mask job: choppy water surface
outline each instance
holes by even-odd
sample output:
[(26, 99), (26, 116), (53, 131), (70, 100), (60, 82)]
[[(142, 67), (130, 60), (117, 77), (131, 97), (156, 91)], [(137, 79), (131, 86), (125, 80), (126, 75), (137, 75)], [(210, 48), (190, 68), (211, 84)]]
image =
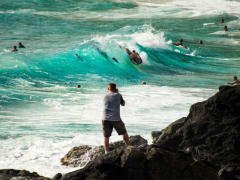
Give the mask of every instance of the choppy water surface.
[[(231, 80), (233, 75), (239, 75), (240, 59), (240, 1), (212, 0), (191, 0), (141, 0), (137, 1), (119, 0), (61, 0), (57, 1), (43, 0), (22, 1), (14, 0), (7, 1), (3, 0), (0, 4), (0, 115), (0, 169), (11, 168), (28, 169), (50, 177), (59, 172), (67, 172), (73, 169), (61, 166), (59, 160), (71, 147), (83, 144), (96, 145), (102, 144), (101, 120), (102, 110), (102, 101), (108, 82), (113, 81), (119, 85), (119, 89), (126, 101), (126, 107), (122, 108), (122, 118), (125, 122), (130, 135), (139, 134), (151, 141), (150, 132), (154, 130), (160, 130), (178, 118), (187, 115), (190, 105), (196, 102), (204, 100), (216, 92), (219, 85)], [(143, 60), (143, 64), (136, 66), (131, 63), (122, 47), (127, 47), (131, 50), (137, 50)], [(15, 53), (10, 53), (11, 47), (21, 41), (27, 47)], [(175, 47), (171, 44), (182, 38), (187, 48)], [(111, 140), (121, 140), (115, 132)], [(229, 32), (222, 31), (224, 24), (228, 26)], [(147, 86), (140, 85), (142, 81), (147, 81)], [(82, 84), (81, 90), (76, 88), (77, 84)], [(113, 62), (112, 57), (118, 59), (119, 63)], [(221, 23), (221, 18), (225, 18), (225, 24)], [(81, 59), (75, 59), (76, 52)], [(203, 40), (203, 45), (198, 44), (199, 40)]]

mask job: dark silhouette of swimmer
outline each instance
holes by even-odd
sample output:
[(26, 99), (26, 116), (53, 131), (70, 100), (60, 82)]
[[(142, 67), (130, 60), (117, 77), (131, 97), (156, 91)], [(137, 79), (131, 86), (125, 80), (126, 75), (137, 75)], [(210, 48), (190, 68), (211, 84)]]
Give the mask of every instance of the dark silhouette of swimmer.
[(75, 55), (76, 59), (79, 60), (83, 61), (83, 60), (80, 55), (76, 54)]
[(81, 88), (81, 87), (80, 83), (77, 87), (77, 88)]
[(119, 62), (115, 57), (112, 58), (115, 62), (119, 63)]
[(224, 19), (222, 17), (221, 22), (222, 23), (224, 23)]
[(142, 85), (146, 85), (146, 82), (144, 81), (140, 84)]
[(13, 46), (13, 50), (12, 48), (11, 52), (15, 52), (18, 51), (17, 48), (17, 46)]
[(176, 46), (183, 46), (183, 39), (179, 39), (181, 40), (173, 44)]
[(80, 59), (80, 56), (77, 54), (75, 54), (76, 58), (79, 59)]
[(25, 48), (25, 47), (20, 41), (18, 44), (19, 49), (20, 48)]
[(228, 31), (228, 28), (225, 24), (224, 29), (225, 32)]
[(109, 57), (106, 52), (102, 51), (99, 47), (96, 47), (97, 51), (103, 56), (107, 59), (109, 58)]
[(183, 39), (179, 39), (181, 40), (173, 44), (175, 46), (182, 46), (183, 48), (188, 49), (188, 47), (184, 46), (183, 45)]
[(203, 44), (203, 41), (201, 40), (200, 39), (199, 44)]

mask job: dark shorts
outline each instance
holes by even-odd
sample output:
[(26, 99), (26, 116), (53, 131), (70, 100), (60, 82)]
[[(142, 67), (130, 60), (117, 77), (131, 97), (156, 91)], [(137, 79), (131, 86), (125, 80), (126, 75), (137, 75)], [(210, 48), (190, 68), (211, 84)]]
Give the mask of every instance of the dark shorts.
[(103, 133), (104, 137), (110, 137), (112, 133), (113, 128), (117, 131), (118, 135), (123, 135), (127, 133), (125, 126), (125, 124), (121, 121), (102, 121), (103, 129)]

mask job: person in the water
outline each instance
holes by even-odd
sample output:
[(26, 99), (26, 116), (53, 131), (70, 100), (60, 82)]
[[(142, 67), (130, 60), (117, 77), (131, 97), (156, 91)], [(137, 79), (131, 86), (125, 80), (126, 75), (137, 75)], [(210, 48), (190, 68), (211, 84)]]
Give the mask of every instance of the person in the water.
[(75, 55), (76, 59), (79, 60), (83, 61), (83, 60), (80, 55), (76, 54)]
[(137, 58), (138, 56), (139, 58), (139, 53), (137, 53), (134, 49), (130, 55), (130, 58), (133, 59)]
[(13, 46), (13, 50), (12, 48), (11, 52), (15, 52), (18, 51), (17, 46)]
[(201, 40), (200, 39), (199, 44), (203, 44), (203, 41)]
[(104, 107), (102, 123), (103, 128), (104, 142), (104, 147), (105, 153), (108, 153), (109, 151), (109, 139), (112, 133), (113, 128), (117, 131), (118, 135), (122, 135), (125, 143), (128, 147), (130, 144), (128, 134), (124, 123), (123, 122), (120, 116), (120, 105), (125, 106), (125, 102), (121, 94), (119, 93), (115, 83), (109, 83), (108, 86), (108, 93), (104, 98)]
[(25, 47), (20, 41), (18, 44), (19, 49), (20, 48), (25, 48)]
[(133, 53), (137, 55), (138, 57), (139, 55), (139, 53), (134, 50), (133, 49)]
[(79, 59), (80, 59), (80, 56), (77, 54), (75, 54), (76, 58)]
[(224, 23), (224, 18), (222, 18), (221, 21), (221, 23)]
[(228, 28), (225, 24), (224, 29), (224, 31), (227, 32), (228, 30)]
[(226, 84), (230, 85), (240, 85), (240, 81), (239, 81), (237, 76), (234, 76), (233, 78), (233, 82), (229, 83)]
[(77, 88), (81, 88), (81, 85), (79, 84), (78, 83)]
[(181, 40), (173, 44), (176, 46), (183, 46), (183, 39), (179, 39)]
[(118, 63), (120, 62), (114, 57), (112, 57), (112, 61), (113, 60)]

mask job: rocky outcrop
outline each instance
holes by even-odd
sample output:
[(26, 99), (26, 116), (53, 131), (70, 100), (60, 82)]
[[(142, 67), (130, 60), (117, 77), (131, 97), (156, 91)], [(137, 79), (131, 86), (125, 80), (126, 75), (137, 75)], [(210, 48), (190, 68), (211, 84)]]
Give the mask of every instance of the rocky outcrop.
[[(91, 161), (104, 154), (104, 150), (103, 146), (93, 147), (85, 145), (83, 145), (81, 146), (75, 147), (70, 150), (61, 160), (62, 165), (71, 166), (77, 167), (77, 166), (81, 167), (87, 164), (87, 162)], [(136, 136), (132, 136), (129, 138), (130, 142), (131, 145), (135, 147), (144, 146), (148, 145), (147, 144), (147, 140), (138, 135)], [(125, 145), (123, 141), (116, 141), (118, 142), (110, 143), (109, 149), (110, 147), (110, 150), (117, 149), (121, 147), (124, 147)]]
[(35, 172), (32, 173), (28, 171), (24, 170), (7, 169), (1, 169), (0, 172), (0, 180), (50, 180), (50, 178), (47, 178), (39, 175)]
[(200, 161), (195, 162), (190, 155), (187, 155), (181, 152), (174, 152), (154, 145), (149, 147), (137, 148), (131, 147), (125, 148), (121, 147), (114, 150), (107, 154), (98, 157), (94, 160), (89, 163), (82, 169), (66, 174), (58, 179), (65, 180), (74, 180), (76, 179), (83, 180), (147, 180), (145, 179), (152, 180), (220, 180), (214, 169), (206, 165), (204, 162)]
[(160, 137), (154, 137), (154, 143), (172, 150), (181, 150), (188, 153), (191, 153), (195, 160), (203, 160), (212, 164), (215, 168), (219, 170), (219, 175), (226, 179), (240, 179), (240, 106), (240, 87), (221, 86), (217, 94), (205, 101), (194, 104), (191, 108), (188, 116), (177, 121), (171, 124), (160, 132), (159, 131)]
[(152, 131), (151, 134), (153, 142), (153, 143), (156, 142), (162, 133), (162, 131)]

